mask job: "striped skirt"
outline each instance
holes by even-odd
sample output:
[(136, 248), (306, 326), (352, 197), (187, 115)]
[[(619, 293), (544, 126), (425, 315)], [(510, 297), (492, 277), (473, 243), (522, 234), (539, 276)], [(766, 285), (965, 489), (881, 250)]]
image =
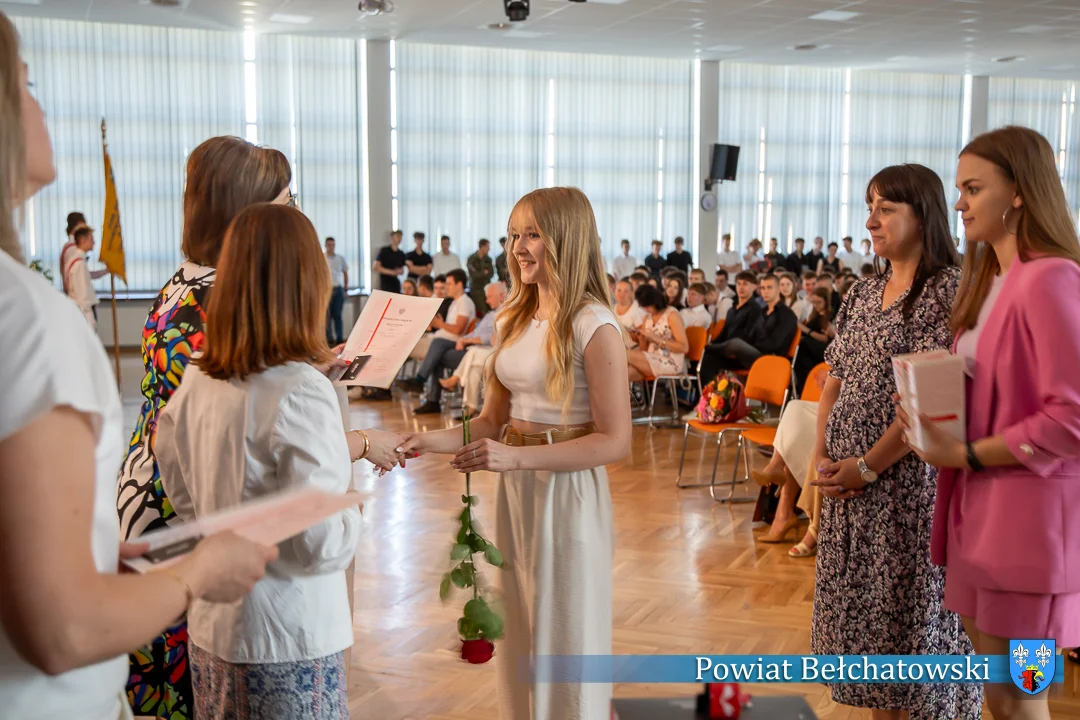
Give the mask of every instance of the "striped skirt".
[(201, 720), (347, 720), (349, 716), (345, 675), (344, 652), (308, 661), (266, 664), (236, 664), (227, 662), (189, 642), (192, 683), (194, 691), (195, 716)]

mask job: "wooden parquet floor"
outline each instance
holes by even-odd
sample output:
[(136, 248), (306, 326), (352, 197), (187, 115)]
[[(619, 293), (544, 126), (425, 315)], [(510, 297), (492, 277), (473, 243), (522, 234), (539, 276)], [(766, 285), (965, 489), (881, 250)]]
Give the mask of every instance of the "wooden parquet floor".
[[(808, 652), (814, 588), (814, 561), (788, 558), (790, 544), (755, 544), (751, 505), (729, 507), (713, 502), (706, 489), (677, 489), (674, 483), (682, 437), (682, 430), (652, 430), (640, 425), (634, 431), (632, 458), (609, 468), (617, 531), (614, 589), (614, 653), (619, 654), (739, 654)], [(382, 479), (358, 465), (357, 485), (368, 494), (364, 511), (366, 526), (356, 559), (355, 635), (349, 689), (352, 717), (361, 720), (497, 720), (494, 665), (471, 666), (457, 658), (456, 622), (461, 606), (460, 595), (444, 607), (437, 594), (464, 487), (464, 477), (451, 470), (445, 457), (420, 458)], [(396, 396), (393, 402), (353, 402), (351, 409), (352, 426), (404, 430), (431, 429), (450, 424), (448, 416), (412, 416), (412, 400)], [(752, 694), (803, 694), (820, 718), (834, 720), (870, 718), (867, 712), (833, 704), (821, 685), (749, 685)], [(1080, 667), (1066, 662), (1066, 685), (1051, 688), (1053, 718), (1080, 718)], [(617, 697), (691, 696), (700, 689), (693, 685), (616, 685)], [(473, 492), (481, 497), (480, 516), (491, 532), (494, 475), (475, 475)], [(138, 360), (124, 357), (124, 384), (130, 422), (138, 409)], [(692, 440), (688, 453), (688, 472), (707, 479), (713, 456)], [(730, 471), (731, 451), (721, 458), (719, 477)], [(740, 485), (740, 493), (756, 493), (757, 485)]]

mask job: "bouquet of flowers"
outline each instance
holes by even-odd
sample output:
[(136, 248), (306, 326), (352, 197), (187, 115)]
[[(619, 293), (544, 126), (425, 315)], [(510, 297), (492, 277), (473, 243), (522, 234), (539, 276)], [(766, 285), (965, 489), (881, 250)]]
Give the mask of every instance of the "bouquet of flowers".
[[(478, 497), (471, 495), (471, 474), (466, 472), (466, 494), (461, 496), (464, 508), (459, 516), (460, 528), (449, 556), (454, 567), (444, 575), (440, 587), (440, 597), (444, 602), (448, 599), (452, 586), (462, 589), (472, 588), (472, 599), (466, 602), (462, 616), (458, 621), (458, 629), (462, 642), (460, 654), (462, 659), (474, 664), (486, 663), (494, 653), (494, 641), (503, 636), (504, 624), (503, 618), (493, 609), (484, 595), (487, 591), (482, 593), (475, 555), (480, 553), (491, 566), (502, 567), (504, 563), (500, 551), (482, 536), (473, 516), (473, 508), (478, 505)], [(470, 417), (467, 410), (463, 414), (463, 438), (465, 446), (471, 442)]]
[(747, 416), (748, 412), (746, 404), (743, 384), (736, 375), (729, 373), (721, 373), (715, 380), (711, 382), (704, 388), (696, 409), (699, 419), (703, 422), (712, 424), (737, 422)]

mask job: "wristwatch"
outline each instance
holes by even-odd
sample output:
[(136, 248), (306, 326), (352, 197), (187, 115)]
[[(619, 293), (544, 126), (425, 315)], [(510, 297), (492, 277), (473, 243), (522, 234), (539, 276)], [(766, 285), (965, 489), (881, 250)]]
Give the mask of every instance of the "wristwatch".
[(870, 484), (874, 482), (878, 479), (878, 474), (869, 468), (865, 461), (865, 457), (860, 457), (857, 461), (857, 465), (860, 472), (861, 478), (864, 482)]

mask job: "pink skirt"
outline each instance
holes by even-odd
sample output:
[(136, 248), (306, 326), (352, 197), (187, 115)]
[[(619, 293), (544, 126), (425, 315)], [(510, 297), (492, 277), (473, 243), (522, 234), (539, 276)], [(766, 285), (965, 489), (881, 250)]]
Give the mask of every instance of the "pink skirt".
[(1080, 646), (1080, 593), (1045, 595), (993, 590), (974, 586), (946, 568), (945, 607), (962, 616), (973, 618), (979, 631), (1004, 639), (1054, 639), (1058, 648), (1072, 648)]

